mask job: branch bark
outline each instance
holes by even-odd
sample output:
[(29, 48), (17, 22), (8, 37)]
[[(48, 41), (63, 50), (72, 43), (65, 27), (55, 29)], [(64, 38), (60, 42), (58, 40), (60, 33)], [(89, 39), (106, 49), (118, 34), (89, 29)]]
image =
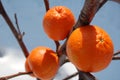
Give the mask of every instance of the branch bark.
[(112, 60), (120, 60), (120, 57), (113, 57)]
[(63, 80), (67, 80), (72, 78), (78, 75), (80, 73), (78, 72), (77, 72), (73, 74), (63, 79)]
[(85, 0), (85, 2), (82, 10), (81, 11), (81, 12), (77, 21), (74, 27), (73, 26), (74, 29), (73, 30), (80, 26), (89, 25), (92, 20), (93, 19), (95, 15), (98, 11), (107, 1), (108, 0)]
[(22, 35), (18, 33), (15, 27), (7, 14), (2, 4), (1, 0), (0, 1), (0, 13), (5, 20), (8, 25), (8, 26), (11, 30), (19, 44), (26, 58), (29, 54), (29, 53), (23, 41), (22, 37), (19, 36), (23, 36)]
[(48, 0), (44, 0), (45, 7), (46, 9), (46, 13), (49, 9), (49, 1)]
[(6, 80), (19, 76), (28, 74), (32, 74), (32, 72), (21, 72), (11, 75), (3, 77), (0, 77), (0, 80)]

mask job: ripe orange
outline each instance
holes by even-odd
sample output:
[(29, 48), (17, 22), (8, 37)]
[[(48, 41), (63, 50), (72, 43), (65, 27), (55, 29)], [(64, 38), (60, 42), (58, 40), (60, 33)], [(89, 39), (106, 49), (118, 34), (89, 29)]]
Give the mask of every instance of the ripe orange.
[[(32, 72), (32, 70), (31, 70), (28, 62), (28, 58), (26, 58), (25, 64), (25, 68), (26, 72)], [(35, 77), (34, 74), (29, 74), (33, 77)]]
[(71, 10), (64, 6), (56, 6), (47, 11), (45, 15), (44, 14), (43, 23), (43, 28), (45, 32), (48, 36), (50, 38), (54, 40), (62, 40), (66, 38), (71, 29), (75, 22), (75, 19), (73, 13), (72, 14)]
[(104, 69), (108, 66), (112, 59), (114, 48), (113, 50), (113, 45), (112, 41), (107, 33), (102, 29), (97, 26), (91, 25), (86, 25), (88, 26), (83, 26), (78, 28), (72, 32), (67, 42), (66, 49), (68, 57), (70, 60), (79, 70), (87, 72), (95, 72), (100, 71)]
[(32, 70), (34, 75), (38, 78), (44, 80), (50, 80), (54, 77), (58, 70), (59, 66), (59, 62), (58, 57), (54, 51), (49, 48), (41, 46), (39, 47), (37, 47), (33, 49), (28, 57), (29, 64), (31, 69)]

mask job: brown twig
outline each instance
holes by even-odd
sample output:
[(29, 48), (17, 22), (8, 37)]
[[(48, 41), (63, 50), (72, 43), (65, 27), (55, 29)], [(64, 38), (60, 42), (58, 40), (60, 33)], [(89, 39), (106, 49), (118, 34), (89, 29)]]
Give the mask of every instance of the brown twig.
[(87, 25), (89, 25), (92, 20), (97, 12), (107, 1), (108, 0), (85, 0), (85, 2), (82, 10), (81, 11), (81, 12), (77, 21), (74, 27), (73, 26), (73, 30), (80, 26)]
[(18, 31), (17, 31), (20, 35), (21, 33), (20, 28), (18, 23), (17, 14), (15, 13), (14, 15), (15, 19), (16, 23), (15, 21)]
[(120, 54), (120, 50), (115, 53), (114, 54), (113, 56), (116, 56)]
[(113, 54), (113, 56), (112, 60), (120, 60), (120, 56), (117, 56), (120, 54), (120, 50), (118, 51), (117, 52)]
[(18, 23), (17, 14), (14, 14), (15, 19), (16, 23), (17, 29), (16, 29), (19, 35), (18, 34), (19, 39), (22, 39), (25, 34), (25, 32), (21, 32), (20, 28)]
[(44, 0), (45, 7), (46, 9), (46, 13), (49, 9), (49, 1), (48, 0)]
[(62, 80), (68, 80), (78, 75), (80, 73), (78, 72), (77, 72), (73, 74), (69, 76), (68, 76)]
[(56, 46), (56, 51), (58, 54), (58, 50), (60, 45), (59, 41), (54, 41), (54, 42)]
[(98, 7), (96, 11), (97, 13), (100, 9), (100, 8), (109, 0), (99, 0)]
[(8, 26), (11, 30), (19, 44), (26, 58), (29, 54), (29, 53), (21, 37), (20, 38), (21, 33), (20, 35), (19, 32), (18, 33), (15, 27), (7, 14), (2, 4), (1, 0), (0, 1), (0, 12), (3, 17), (4, 18), (6, 22), (9, 26)]
[(93, 75), (88, 72), (85, 72), (79, 71), (79, 80), (96, 80), (96, 79)]
[(108, 1), (113, 1), (119, 4), (120, 4), (120, 0), (110, 0)]
[(113, 57), (112, 60), (120, 60), (120, 57)]
[(19, 76), (28, 74), (32, 74), (32, 72), (21, 72), (11, 75), (3, 77), (0, 77), (0, 80), (6, 80)]

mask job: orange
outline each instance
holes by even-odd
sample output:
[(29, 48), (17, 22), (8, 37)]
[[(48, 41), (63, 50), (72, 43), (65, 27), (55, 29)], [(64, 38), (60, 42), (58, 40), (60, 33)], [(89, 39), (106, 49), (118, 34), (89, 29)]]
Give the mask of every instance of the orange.
[(75, 23), (75, 19), (73, 14), (71, 10), (68, 8), (64, 6), (56, 6), (47, 11), (45, 15), (44, 14), (43, 23), (43, 28), (45, 32), (48, 36), (50, 38), (54, 40), (61, 40), (65, 39)]
[[(32, 72), (32, 70), (31, 70), (28, 62), (28, 58), (26, 58), (25, 64), (25, 68), (26, 72)], [(35, 77), (34, 74), (29, 74), (33, 77)]]
[(57, 54), (52, 50), (49, 48), (41, 46), (40, 46), (38, 47), (37, 47), (33, 49), (28, 57), (28, 61), (31, 69), (32, 70), (34, 75), (38, 78), (42, 80), (51, 80), (56, 74), (58, 70), (59, 66), (59, 62)]
[(94, 25), (88, 25), (86, 26), (81, 26), (72, 32), (69, 38), (68, 39), (66, 47), (67, 55), (70, 61), (80, 70), (86, 72), (97, 72), (102, 70), (106, 68), (110, 63), (112, 59), (114, 49), (112, 41), (109, 36), (106, 32), (107, 31), (105, 31), (99, 27)]

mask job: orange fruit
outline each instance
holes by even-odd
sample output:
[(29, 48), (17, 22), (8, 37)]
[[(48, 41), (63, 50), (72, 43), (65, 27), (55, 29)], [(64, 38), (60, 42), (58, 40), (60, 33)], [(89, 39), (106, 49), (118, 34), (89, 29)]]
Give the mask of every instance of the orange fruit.
[(40, 46), (38, 47), (37, 47), (33, 49), (28, 57), (29, 64), (31, 69), (32, 70), (34, 75), (38, 78), (44, 80), (50, 80), (54, 77), (58, 70), (59, 66), (59, 62), (57, 54), (52, 50), (49, 48), (41, 46)]
[[(28, 58), (26, 58), (25, 65), (25, 71), (28, 72), (32, 72), (32, 70), (31, 70), (28, 62)], [(29, 74), (33, 77), (35, 77), (34, 74)]]
[(48, 36), (50, 38), (54, 40), (61, 40), (65, 39), (72, 28), (75, 22), (75, 19), (73, 14), (71, 10), (64, 6), (56, 6), (47, 11), (45, 15), (44, 14), (43, 23), (43, 28), (45, 32)]
[(68, 39), (66, 47), (67, 55), (70, 61), (80, 70), (86, 72), (96, 72), (100, 71), (104, 69), (108, 66), (112, 59), (114, 48), (113, 50), (113, 45), (112, 41), (109, 36), (106, 32), (107, 31), (105, 31), (99, 27), (94, 25), (88, 25), (86, 26), (81, 26), (72, 32), (69, 38)]

